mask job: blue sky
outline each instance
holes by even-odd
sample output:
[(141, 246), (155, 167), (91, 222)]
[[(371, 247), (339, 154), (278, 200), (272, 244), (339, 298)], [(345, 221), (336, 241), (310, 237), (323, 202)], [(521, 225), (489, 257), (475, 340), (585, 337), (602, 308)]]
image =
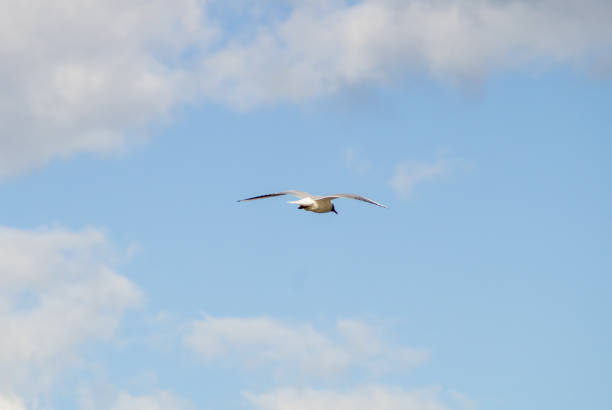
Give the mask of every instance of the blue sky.
[[(149, 4), (92, 1), (87, 7), (43, 3), (10, 3), (0, 53), (8, 63), (0, 72), (0, 83), (7, 92), (0, 96), (0, 328), (0, 408), (8, 410), (55, 409), (101, 410), (148, 409), (344, 410), (609, 409), (612, 404), (611, 252), (612, 52), (611, 6), (605, 1), (526, 2), (389, 0), (234, 3), (159, 0)], [(355, 192), (389, 205), (389, 210), (338, 198), (338, 215), (303, 212), (279, 198), (237, 204), (236, 199), (290, 189), (320, 193)]]

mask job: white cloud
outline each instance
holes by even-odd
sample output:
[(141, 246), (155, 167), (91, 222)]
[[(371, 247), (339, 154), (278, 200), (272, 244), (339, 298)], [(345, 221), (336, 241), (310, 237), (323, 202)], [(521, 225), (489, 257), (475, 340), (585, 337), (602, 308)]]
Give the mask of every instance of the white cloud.
[(0, 178), (46, 163), (52, 158), (69, 156), (79, 152), (105, 152), (119, 150), (182, 102), (198, 97), (225, 102), (237, 107), (282, 101), (304, 101), (365, 83), (390, 84), (409, 73), (420, 73), (444, 81), (469, 82), (495, 70), (514, 69), (541, 63), (595, 64), (598, 72), (607, 68), (612, 54), (612, 4), (607, 0), (419, 0), (307, 1), (234, 3), (217, 0), (163, 0), (122, 2), (117, 0), (57, 1), (34, 1), (7, 0), (0, 15), (0, 137)]
[(424, 362), (428, 357), (428, 351), (423, 349), (401, 348), (390, 346), (376, 334), (376, 330), (363, 322), (350, 320), (338, 321), (333, 332), (327, 334), (316, 330), (309, 324), (299, 324), (292, 325), (268, 318), (218, 318), (206, 316), (201, 320), (195, 321), (185, 340), (205, 362), (211, 362), (218, 359), (240, 366), (269, 366), (284, 375), (295, 372), (302, 374), (324, 378), (330, 378), (352, 369), (364, 368), (372, 372), (385, 372), (409, 367)]
[(397, 165), (395, 172), (389, 183), (391, 187), (397, 195), (405, 199), (411, 195), (415, 187), (420, 184), (437, 180), (446, 176), (457, 169), (461, 165), (461, 161), (442, 158), (430, 162), (420, 161), (405, 161)]
[(250, 31), (257, 33), (246, 40), (229, 42), (229, 46), (204, 59), (204, 85), (207, 93), (238, 106), (244, 106), (281, 100), (297, 101), (333, 93), (345, 87), (368, 82), (388, 84), (409, 72), (425, 73), (443, 81), (459, 82), (472, 81), (493, 70), (518, 68), (539, 62), (582, 62), (612, 54), (612, 3), (606, 0), (508, 0), (435, 0), (365, 0), (356, 2), (311, 0), (297, 3), (287, 17), (260, 25)]
[(14, 395), (7, 395), (9, 394), (4, 395), (0, 393), (0, 409), (5, 410), (26, 410), (25, 404), (22, 399)]
[(113, 0), (91, 0), (76, 2), (68, 0), (50, 1), (39, 0), (29, 1), (10, 0), (3, 3), (3, 11), (0, 15), (0, 88), (0, 177), (42, 164), (53, 157), (70, 155), (77, 152), (105, 152), (122, 148), (126, 142), (126, 136), (142, 132), (142, 127), (163, 116), (176, 104), (188, 98), (193, 87), (188, 81), (189, 72), (178, 64), (182, 53), (207, 41), (211, 34), (205, 22), (201, 0), (162, 0), (126, 2)]
[(125, 277), (115, 272), (111, 267), (113, 259), (103, 234), (95, 230), (76, 232), (59, 229), (31, 231), (0, 227), (0, 325), (3, 335), (0, 339), (0, 389), (4, 388), (17, 391), (26, 390), (31, 394), (52, 384), (61, 370), (79, 360), (79, 349), (85, 342), (111, 339), (125, 310), (141, 305), (143, 297), (139, 289)]
[(251, 405), (257, 410), (306, 410), (310, 409), (325, 410), (449, 410), (450, 408), (441, 397), (438, 389), (405, 390), (397, 388), (378, 386), (368, 386), (342, 392), (331, 390), (299, 389), (289, 388), (276, 390), (269, 393), (261, 394), (245, 393), (244, 396)]

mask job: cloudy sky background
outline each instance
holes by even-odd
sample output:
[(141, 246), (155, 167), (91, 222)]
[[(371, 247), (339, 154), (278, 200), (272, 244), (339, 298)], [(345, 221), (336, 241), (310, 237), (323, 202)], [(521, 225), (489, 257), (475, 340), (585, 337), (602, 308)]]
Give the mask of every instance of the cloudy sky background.
[[(242, 409), (255, 410), (354, 409), (358, 410), (605, 409), (611, 408), (612, 218), (612, 113), (612, 4), (604, 0), (518, 0), (208, 1), (190, 0), (46, 2), (5, 0), (0, 15), (0, 190), (0, 410)], [(279, 199), (237, 205), (236, 198), (295, 188), (317, 193), (358, 192), (389, 205), (388, 210), (337, 200), (338, 215), (299, 212)]]

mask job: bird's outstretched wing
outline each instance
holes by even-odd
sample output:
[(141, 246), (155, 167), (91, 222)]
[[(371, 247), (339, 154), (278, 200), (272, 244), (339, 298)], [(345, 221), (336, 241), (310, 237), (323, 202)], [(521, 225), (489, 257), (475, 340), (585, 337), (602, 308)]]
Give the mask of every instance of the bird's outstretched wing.
[(308, 193), (300, 191), (292, 190), (288, 190), (290, 191), (287, 191), (276, 193), (261, 195), (243, 199), (239, 200), (238, 201), (238, 202), (254, 200), (259, 199), (269, 198), (278, 196), (287, 195), (291, 195), (301, 199), (303, 198), (310, 197), (312, 196)]
[(316, 199), (329, 199), (344, 198), (348, 198), (358, 200), (379, 206), (384, 208), (388, 207), (380, 203), (374, 201), (370, 199), (359, 195), (351, 194), (335, 194), (333, 195), (329, 195), (318, 198)]

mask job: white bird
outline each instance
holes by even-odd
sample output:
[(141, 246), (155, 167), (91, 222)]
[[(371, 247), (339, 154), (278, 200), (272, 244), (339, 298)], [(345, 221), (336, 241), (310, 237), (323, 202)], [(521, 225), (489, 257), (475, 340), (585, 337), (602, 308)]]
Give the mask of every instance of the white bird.
[(296, 201), (288, 201), (288, 203), (297, 204), (299, 205), (298, 209), (302, 209), (313, 212), (320, 213), (335, 212), (333, 213), (338, 214), (332, 201), (337, 198), (349, 198), (359, 200), (385, 208), (388, 208), (386, 206), (365, 197), (353, 194), (337, 194), (324, 196), (314, 195), (305, 192), (292, 190), (282, 192), (256, 196), (240, 200), (238, 202), (267, 198), (285, 195), (291, 195), (300, 199)]

